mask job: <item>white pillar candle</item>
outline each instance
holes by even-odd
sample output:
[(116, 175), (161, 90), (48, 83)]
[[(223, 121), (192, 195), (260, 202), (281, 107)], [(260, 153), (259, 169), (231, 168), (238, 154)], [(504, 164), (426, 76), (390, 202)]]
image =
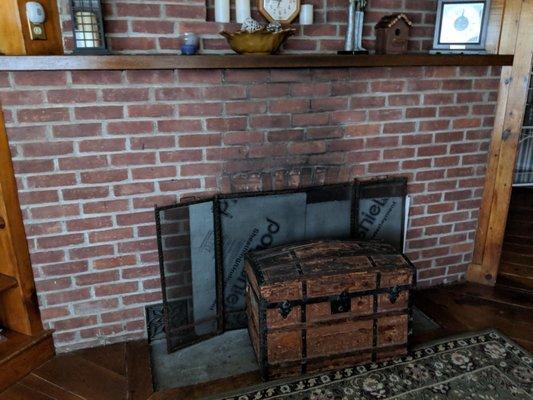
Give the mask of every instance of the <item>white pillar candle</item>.
[(217, 22), (226, 23), (230, 22), (230, 0), (215, 0), (215, 21)]
[(312, 25), (313, 23), (313, 5), (311, 4), (304, 4), (302, 5), (301, 6), (300, 17), (299, 21), (301, 25)]
[(251, 17), (250, 4), (250, 0), (235, 0), (236, 20), (237, 23), (243, 23), (246, 19)]

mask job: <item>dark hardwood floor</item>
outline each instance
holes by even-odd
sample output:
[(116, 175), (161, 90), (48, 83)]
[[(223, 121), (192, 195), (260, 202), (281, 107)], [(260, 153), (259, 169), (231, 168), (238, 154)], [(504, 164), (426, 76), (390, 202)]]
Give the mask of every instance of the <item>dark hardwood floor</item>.
[(153, 393), (149, 355), (149, 344), (143, 340), (135, 342), (120, 343), (107, 346), (73, 352), (66, 355), (58, 355), (35, 370), (20, 381), (0, 394), (0, 400), (145, 400)]
[(533, 187), (513, 187), (512, 192), (509, 213), (503, 245), (500, 266), (497, 280), (498, 284), (533, 292)]
[[(221, 394), (260, 383), (259, 374), (255, 372), (203, 384), (187, 387), (152, 393), (148, 346), (146, 342), (132, 342), (85, 350), (65, 355), (57, 356), (33, 372), (17, 384), (0, 394), (0, 400), (146, 400), (193, 400)], [(533, 353), (533, 298), (530, 292), (499, 286), (493, 288), (470, 284), (463, 284), (425, 289), (416, 293), (415, 305), (442, 327), (438, 330), (415, 334), (412, 339), (412, 345), (420, 344), (432, 340), (465, 332), (496, 328)]]
[(471, 331), (478, 331), (490, 328), (495, 328), (529, 351), (533, 353), (533, 297), (531, 293), (524, 291), (502, 286), (490, 287), (473, 284), (456, 285), (431, 288), (418, 292), (415, 301), (416, 306), (427, 315), (441, 325), (446, 336)]

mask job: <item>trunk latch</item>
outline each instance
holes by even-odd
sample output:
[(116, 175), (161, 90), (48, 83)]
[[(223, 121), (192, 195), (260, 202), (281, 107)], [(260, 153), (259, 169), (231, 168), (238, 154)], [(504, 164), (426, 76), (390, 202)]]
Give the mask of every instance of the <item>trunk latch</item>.
[(331, 314), (336, 314), (343, 313), (347, 312), (351, 310), (351, 300), (349, 295), (347, 291), (343, 291), (340, 295), (335, 297), (334, 299), (330, 300), (331, 308)]
[(389, 290), (389, 299), (390, 303), (395, 304), (398, 299), (400, 291), (398, 287), (396, 286), (395, 286)]
[(292, 307), (289, 301), (286, 300), (279, 304), (279, 312), (283, 319), (286, 319), (290, 313), (292, 309)]

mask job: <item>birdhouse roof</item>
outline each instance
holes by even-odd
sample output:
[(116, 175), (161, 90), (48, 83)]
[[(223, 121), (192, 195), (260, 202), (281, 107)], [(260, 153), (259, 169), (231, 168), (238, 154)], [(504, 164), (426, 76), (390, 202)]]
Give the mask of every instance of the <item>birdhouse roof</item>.
[(401, 20), (403, 20), (410, 28), (413, 24), (407, 16), (403, 13), (398, 13), (400, 14), (394, 14), (387, 16), (385, 16), (377, 23), (376, 28), (390, 28), (395, 25), (395, 24)]

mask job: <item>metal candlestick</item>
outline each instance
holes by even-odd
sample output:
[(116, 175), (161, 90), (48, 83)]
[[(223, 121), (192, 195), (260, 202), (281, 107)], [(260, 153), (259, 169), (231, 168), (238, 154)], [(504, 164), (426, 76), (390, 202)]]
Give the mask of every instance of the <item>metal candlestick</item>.
[(349, 4), (348, 11), (348, 21), (346, 34), (345, 38), (344, 51), (349, 52), (354, 50), (355, 26), (355, 22), (356, 18), (355, 15), (356, 11), (356, 7), (355, 0), (351, 0)]
[(345, 39), (344, 50), (337, 53), (342, 54), (368, 54), (368, 51), (362, 47), (362, 35), (364, 23), (364, 10), (366, 6), (366, 0), (350, 0), (348, 11), (348, 21), (346, 35)]

